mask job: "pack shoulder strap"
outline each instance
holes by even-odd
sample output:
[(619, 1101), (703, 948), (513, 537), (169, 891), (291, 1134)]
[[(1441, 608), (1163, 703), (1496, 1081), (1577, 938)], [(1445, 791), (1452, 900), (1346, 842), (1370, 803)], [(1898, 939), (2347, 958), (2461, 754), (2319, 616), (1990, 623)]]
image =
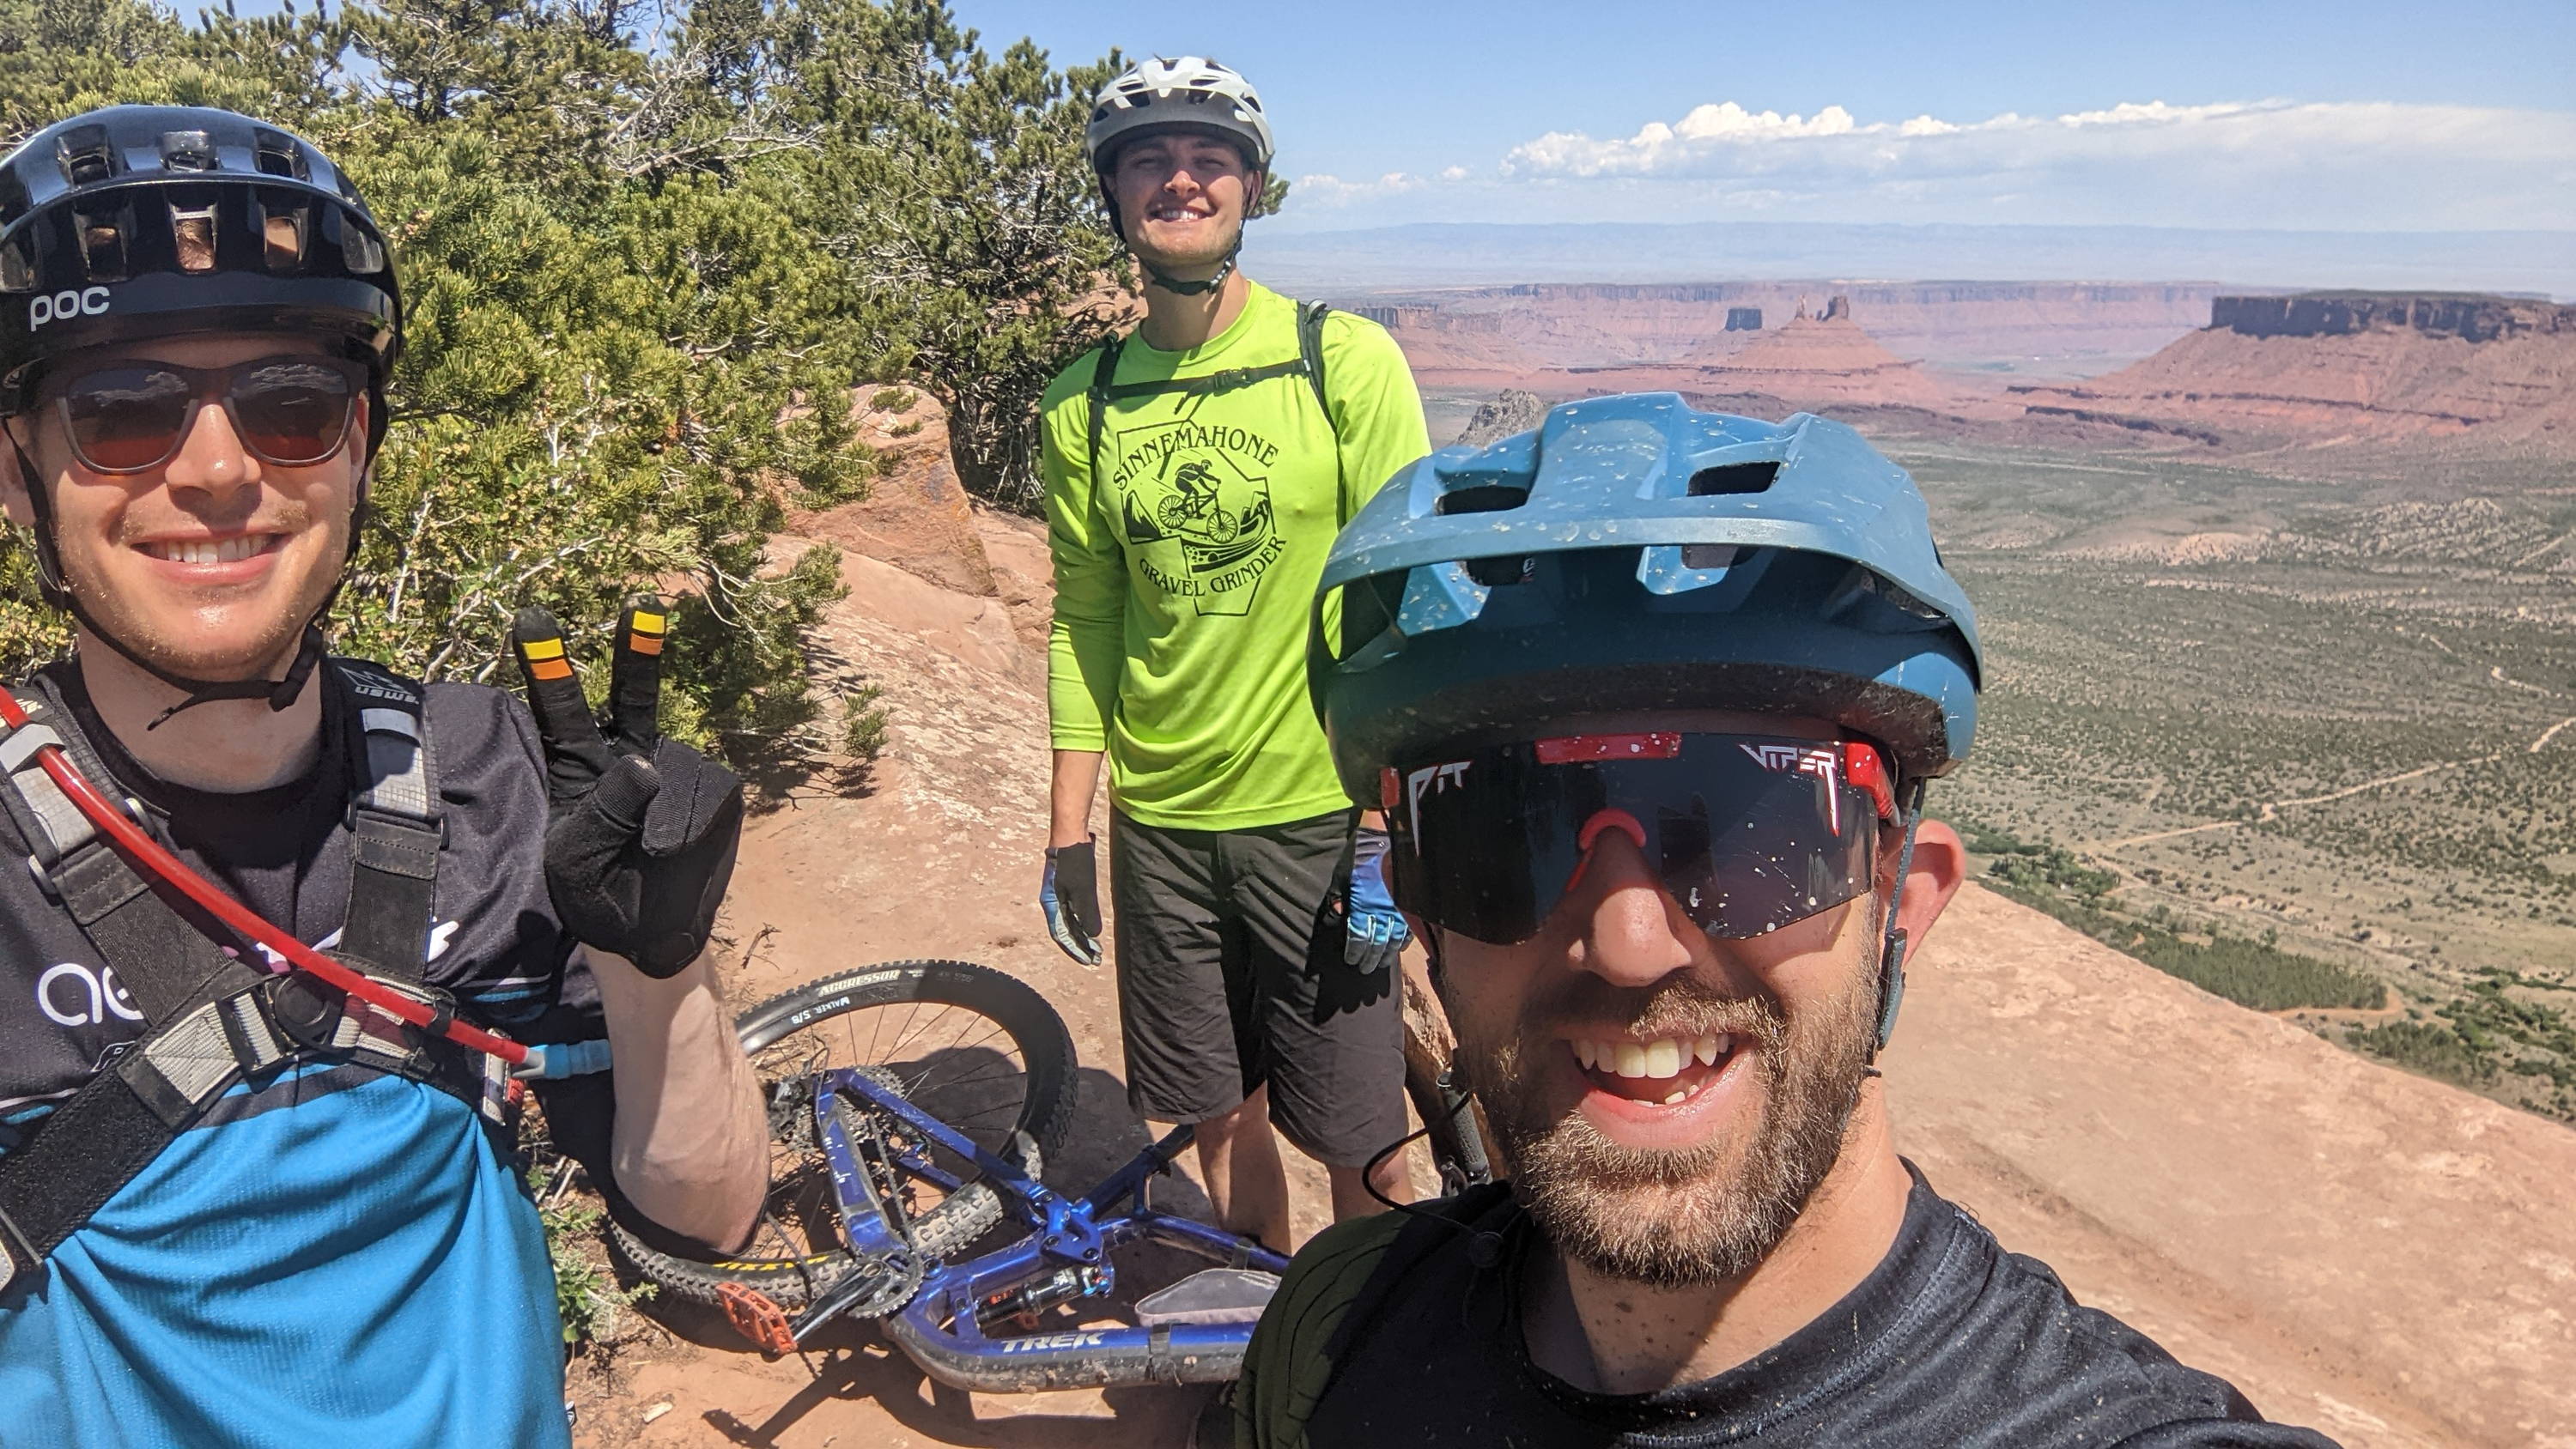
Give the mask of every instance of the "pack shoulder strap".
[[(30, 1274), (238, 1080), (279, 1067), (303, 1048), (354, 1059), (439, 1086), (498, 1125), (507, 1084), (497, 1061), (418, 1032), (362, 1003), (349, 1003), (300, 973), (265, 973), (227, 955), (136, 872), (41, 769), (34, 752), (59, 744), (88, 779), (106, 786), (114, 779), (42, 676), (26, 698), (28, 725), (0, 733), (0, 805), (30, 849), (29, 866), (84, 933), (146, 1020), (146, 1031), (39, 1122), (21, 1145), (0, 1158), (0, 1290)], [(417, 988), (426, 954), (438, 832), (438, 804), (417, 687), (367, 666), (335, 677), (357, 693), (369, 761), (353, 794), (352, 930), (363, 921), (389, 942), (408, 919), (407, 945), (352, 962)]]
[(1090, 486), (1096, 491), (1099, 485), (1098, 473), (1107, 411), (1110, 402), (1116, 369), (1125, 338), (1122, 334), (1106, 337), (1100, 347), (1091, 385), (1087, 391), (1088, 433), (1087, 467)]
[(435, 882), (444, 826), (421, 686), (368, 661), (334, 657), (330, 662), (332, 675), (353, 700), (359, 732), (359, 766), (350, 803), (351, 881), (339, 951), (371, 974), (417, 984), (425, 975), (429, 934), (434, 924)]
[(1322, 342), (1325, 318), (1331, 309), (1323, 302), (1299, 303), (1298, 310), (1298, 332), (1301, 360), (1319, 406), (1323, 410), (1329, 426), (1333, 422), (1330, 400), (1327, 390)]
[(1213, 395), (1281, 377), (1305, 376), (1329, 426), (1333, 419), (1326, 386), (1322, 342), (1324, 320), (1330, 309), (1326, 303), (1297, 303), (1298, 357), (1256, 367), (1223, 369), (1194, 377), (1153, 379), (1124, 384), (1115, 383), (1115, 374), (1125, 338), (1122, 334), (1105, 339), (1099, 351), (1087, 395), (1089, 414), (1087, 464), (1096, 489), (1107, 410), (1113, 402), (1154, 395)]
[(1236, 1395), (1239, 1442), (1260, 1449), (1309, 1449), (1305, 1428), (1360, 1331), (1412, 1269), (1509, 1198), (1509, 1184), (1493, 1184), (1407, 1212), (1386, 1212), (1332, 1226), (1299, 1252), (1265, 1312), (1250, 1344)]

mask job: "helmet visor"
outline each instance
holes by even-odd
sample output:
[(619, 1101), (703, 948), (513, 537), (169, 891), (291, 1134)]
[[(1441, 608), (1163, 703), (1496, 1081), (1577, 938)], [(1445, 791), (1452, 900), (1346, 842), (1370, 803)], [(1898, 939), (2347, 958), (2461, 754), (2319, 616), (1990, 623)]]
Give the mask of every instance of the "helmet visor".
[(1495, 945), (1527, 941), (1580, 880), (1592, 849), (1608, 831), (1625, 833), (1689, 917), (1714, 938), (1737, 939), (1760, 936), (1848, 901), (1872, 886), (1879, 825), (1898, 818), (1893, 782), (1876, 748), (1868, 743), (1736, 734), (1661, 732), (1565, 736), (1400, 763), (1382, 773), (1394, 897), (1406, 910), (1431, 923)]

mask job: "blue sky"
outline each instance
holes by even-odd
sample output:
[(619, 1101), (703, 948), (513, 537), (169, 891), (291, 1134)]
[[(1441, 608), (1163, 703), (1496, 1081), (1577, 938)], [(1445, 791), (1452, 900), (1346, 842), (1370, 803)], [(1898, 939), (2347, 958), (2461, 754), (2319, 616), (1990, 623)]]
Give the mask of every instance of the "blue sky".
[(2576, 229), (2576, 5), (2564, 0), (2239, 0), (2235, 3), (1856, 3), (1631, 3), (1627, 0), (1458, 4), (1300, 0), (1254, 5), (1132, 0), (955, 0), (959, 15), (994, 44), (1026, 33), (1066, 62), (1106, 51), (1213, 54), (1253, 77), (1283, 134), (1282, 172), (1306, 183), (1278, 225), (1291, 230), (1417, 220), (1775, 220), (2107, 223), (2378, 230)]
[(1298, 184), (1276, 231), (1332, 230), (1413, 221), (1776, 221), (2094, 224), (2375, 231), (2576, 230), (2576, 3), (2565, 0), (2181, 0), (2177, 3), (1967, 0), (1711, 0), (1434, 3), (1370, 0), (951, 0), (993, 47), (1027, 34), (1067, 64), (1107, 52), (1215, 55), (1254, 78), (1282, 135), (1281, 171)]

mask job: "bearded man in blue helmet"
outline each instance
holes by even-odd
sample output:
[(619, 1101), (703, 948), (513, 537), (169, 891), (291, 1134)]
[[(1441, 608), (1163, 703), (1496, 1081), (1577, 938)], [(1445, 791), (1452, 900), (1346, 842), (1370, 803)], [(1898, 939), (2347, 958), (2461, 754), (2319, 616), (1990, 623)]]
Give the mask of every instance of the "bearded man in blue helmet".
[(1535, 433), (1430, 457), (1393, 481), (1342, 535), (1325, 570), (1310, 655), (1314, 693), (1344, 786), (1389, 815), (1394, 893), (1421, 937), (1510, 1180), (1410, 1212), (1336, 1226), (1301, 1252), (1257, 1332), (1236, 1401), (1244, 1445), (1564, 1446), (2319, 1446), (2315, 1433), (2265, 1424), (2239, 1393), (2073, 1298), (2042, 1263), (2010, 1254), (1896, 1154), (1876, 1058), (1897, 1021), (1907, 950), (1931, 929), (1966, 870), (1957, 835), (1921, 817), (1925, 787), (1968, 753), (1982, 666), (1970, 601), (1943, 566), (1913, 481), (1847, 427), (1803, 414), (1779, 425), (1692, 411), (1670, 394), (1564, 404)]

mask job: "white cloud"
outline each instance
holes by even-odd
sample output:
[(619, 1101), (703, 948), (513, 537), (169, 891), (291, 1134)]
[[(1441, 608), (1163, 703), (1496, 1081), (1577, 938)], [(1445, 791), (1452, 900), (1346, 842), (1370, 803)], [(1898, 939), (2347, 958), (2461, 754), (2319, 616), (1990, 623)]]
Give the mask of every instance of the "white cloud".
[[(1392, 171), (1373, 179), (1350, 181), (1328, 173), (1305, 174), (1294, 178), (1291, 187), (1292, 203), (1339, 207), (1421, 191), (1436, 184), (1433, 180), (1401, 171)], [(1455, 183), (1469, 174), (1464, 167), (1452, 166), (1439, 173), (1438, 182)]]
[[(1553, 130), (1512, 148), (1490, 180), (1446, 173), (1454, 213), (1493, 212), (1516, 198), (1559, 219), (1720, 214), (1754, 208), (1777, 218), (1873, 221), (1997, 221), (2342, 229), (2576, 229), (2576, 112), (2370, 102), (2303, 103), (2270, 99), (2197, 105), (2128, 102), (2048, 117), (2007, 112), (1971, 122), (1929, 116), (1864, 122), (1838, 104), (1805, 115), (1749, 110), (1732, 101), (1699, 105), (1677, 120), (1649, 122), (1625, 138)], [(1312, 200), (1344, 206), (1389, 202), (1411, 190), (1383, 181), (1337, 191), (1318, 186)], [(1400, 210), (1418, 217), (1435, 198), (1416, 198)]]

